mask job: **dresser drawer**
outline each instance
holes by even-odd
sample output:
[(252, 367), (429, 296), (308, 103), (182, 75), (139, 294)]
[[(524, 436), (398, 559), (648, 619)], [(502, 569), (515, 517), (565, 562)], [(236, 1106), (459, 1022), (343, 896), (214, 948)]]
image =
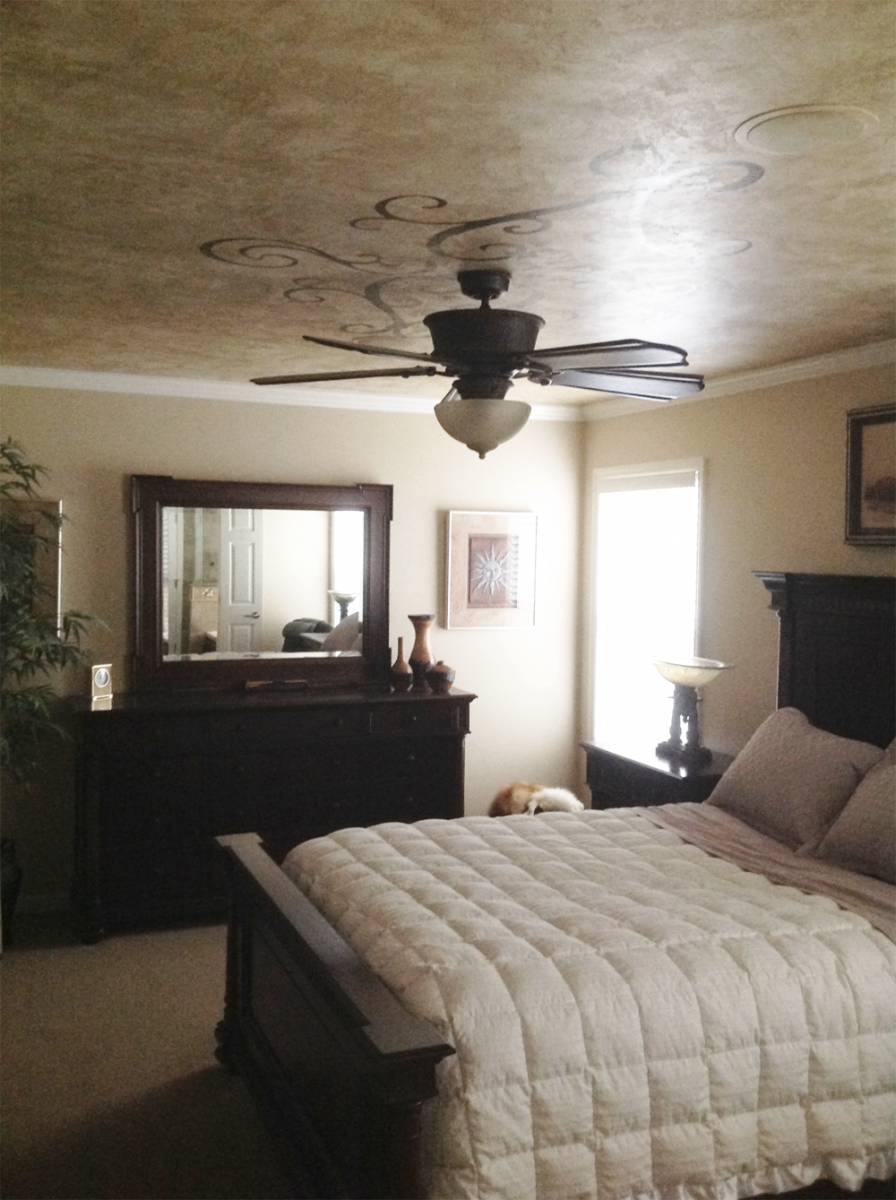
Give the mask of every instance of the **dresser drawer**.
[(382, 785), (381, 792), (375, 787), (371, 789), (368, 799), (369, 819), (364, 823), (371, 824), (395, 821), (410, 822), (431, 818), (451, 819), (463, 816), (463, 803), (452, 780), (434, 781), (410, 781)]
[(292, 745), (307, 743), (314, 745), (333, 739), (361, 737), (370, 734), (370, 713), (368, 708), (363, 706), (341, 708), (334, 706), (315, 709), (220, 714), (201, 722), (202, 733), (210, 748), (224, 747), (231, 751), (242, 748), (282, 750)]
[(371, 714), (372, 730), (373, 734), (405, 733), (457, 733), (460, 727), (457, 707), (449, 704), (442, 704), (437, 701), (412, 705), (399, 703), (389, 707), (374, 707)]
[(418, 738), (384, 739), (364, 745), (360, 753), (361, 770), (364, 776), (372, 780), (381, 781), (411, 778), (438, 782), (446, 776), (454, 777), (457, 769), (458, 751), (453, 740), (431, 736)]

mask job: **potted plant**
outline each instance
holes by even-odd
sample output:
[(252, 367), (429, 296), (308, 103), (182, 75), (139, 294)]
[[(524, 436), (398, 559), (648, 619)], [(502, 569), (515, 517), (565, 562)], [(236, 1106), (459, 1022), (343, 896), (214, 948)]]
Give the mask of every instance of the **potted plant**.
[[(69, 736), (56, 712), (56, 694), (48, 678), (58, 670), (91, 661), (79, 642), (91, 616), (71, 610), (59, 617), (54, 589), (43, 580), (41, 564), (48, 554), (57, 554), (62, 517), (60, 513), (39, 505), (38, 482), (47, 471), (29, 460), (21, 446), (9, 438), (0, 444), (0, 771), (8, 780), (26, 784), (41, 758), (48, 738)], [(4, 941), (7, 941), (22, 872), (15, 861), (15, 841), (4, 836), (0, 850), (2, 869), (2, 918)]]

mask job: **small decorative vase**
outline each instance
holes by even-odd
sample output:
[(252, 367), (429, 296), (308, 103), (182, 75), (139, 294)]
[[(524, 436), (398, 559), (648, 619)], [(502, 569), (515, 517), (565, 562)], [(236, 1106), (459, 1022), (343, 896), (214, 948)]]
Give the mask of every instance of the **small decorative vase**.
[(450, 689), (454, 681), (456, 674), (454, 669), (440, 660), (430, 667), (426, 675), (427, 682), (432, 691), (437, 694), (446, 694)]
[(397, 642), (398, 650), (396, 659), (390, 670), (392, 688), (397, 691), (405, 691), (409, 689), (413, 681), (413, 671), (404, 657), (403, 648), (403, 637), (398, 637)]
[(435, 620), (435, 614), (409, 615), (408, 619), (412, 622), (415, 630), (415, 640), (408, 660), (413, 674), (413, 686), (415, 690), (423, 690), (427, 689), (426, 673), (435, 660), (431, 648), (429, 637), (432, 624)]

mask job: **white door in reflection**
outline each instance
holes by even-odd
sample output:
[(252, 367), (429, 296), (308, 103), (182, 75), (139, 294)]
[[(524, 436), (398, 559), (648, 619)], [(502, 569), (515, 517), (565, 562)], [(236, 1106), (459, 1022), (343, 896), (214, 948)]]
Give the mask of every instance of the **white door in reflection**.
[(217, 633), (217, 650), (246, 654), (260, 653), (262, 632), (263, 511), (250, 509), (224, 509), (221, 522), (219, 626)]

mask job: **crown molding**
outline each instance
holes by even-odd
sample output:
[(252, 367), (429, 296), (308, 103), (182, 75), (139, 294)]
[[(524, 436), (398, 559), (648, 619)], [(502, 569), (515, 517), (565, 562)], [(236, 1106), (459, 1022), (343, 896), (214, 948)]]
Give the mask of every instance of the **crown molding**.
[[(250, 383), (190, 378), (8, 366), (0, 366), (0, 384), (11, 386), (238, 402), (429, 415), (435, 405), (431, 398), (386, 394), (367, 394), (302, 386), (262, 388)], [(751, 390), (757, 390), (896, 362), (896, 341), (881, 341), (863, 346), (708, 381), (702, 392), (670, 403), (690, 403)], [(655, 410), (658, 406), (648, 401), (609, 397), (605, 400), (580, 406), (532, 404), (531, 420), (564, 422), (591, 421)]]
[[(707, 381), (703, 390), (695, 395), (669, 402), (674, 405), (712, 399), (747, 391), (757, 390), (885, 365), (896, 362), (896, 341), (888, 340), (833, 352), (768, 368), (757, 369)], [(669, 407), (665, 404), (659, 406), (649, 401), (620, 398), (588, 405), (583, 412), (583, 419), (590, 421), (604, 419)]]
[[(262, 388), (250, 383), (237, 383), (204, 379), (8, 366), (0, 366), (0, 385), (48, 389), (114, 393), (125, 395), (147, 395), (248, 403), (431, 415), (436, 402), (431, 398), (386, 394), (372, 394), (285, 385), (274, 388)], [(533, 404), (531, 420), (579, 422), (583, 417), (579, 406)]]

